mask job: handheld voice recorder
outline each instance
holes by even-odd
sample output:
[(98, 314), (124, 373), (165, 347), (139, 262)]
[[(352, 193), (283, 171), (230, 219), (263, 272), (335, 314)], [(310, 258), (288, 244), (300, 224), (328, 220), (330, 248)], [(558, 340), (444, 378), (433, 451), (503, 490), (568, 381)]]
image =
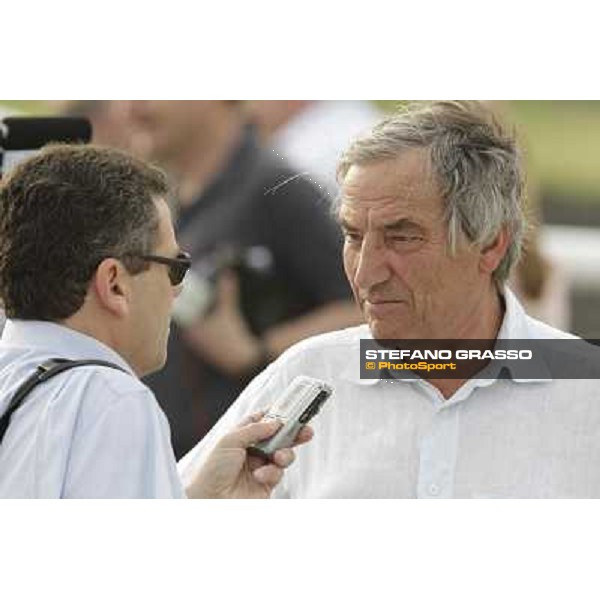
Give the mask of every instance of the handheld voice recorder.
[(295, 377), (277, 401), (272, 405), (264, 417), (263, 421), (276, 419), (282, 422), (282, 426), (272, 437), (247, 449), (252, 453), (265, 457), (269, 457), (278, 449), (291, 446), (301, 427), (309, 422), (319, 411), (326, 400), (331, 396), (333, 389), (330, 385), (318, 379), (302, 375)]

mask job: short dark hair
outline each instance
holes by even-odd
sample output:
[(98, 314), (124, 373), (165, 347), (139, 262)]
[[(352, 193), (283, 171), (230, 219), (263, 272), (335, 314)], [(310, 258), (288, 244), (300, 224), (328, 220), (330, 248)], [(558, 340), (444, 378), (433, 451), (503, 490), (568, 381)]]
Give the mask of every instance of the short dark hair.
[(79, 310), (83, 303), (91, 280), (100, 262), (107, 257), (119, 257), (130, 272), (137, 273), (147, 268), (147, 264), (130, 256), (151, 253), (157, 237), (158, 221), (155, 199), (168, 197), (170, 184), (162, 171), (120, 151), (95, 146), (56, 144), (47, 147), (15, 168), (0, 184), (0, 295), (7, 317), (11, 318), (56, 321), (64, 320)]

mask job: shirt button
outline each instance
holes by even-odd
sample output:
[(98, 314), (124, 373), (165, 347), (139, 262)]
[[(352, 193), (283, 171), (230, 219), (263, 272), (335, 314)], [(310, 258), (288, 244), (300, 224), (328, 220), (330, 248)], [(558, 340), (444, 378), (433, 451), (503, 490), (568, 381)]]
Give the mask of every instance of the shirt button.
[(430, 495), (435, 496), (439, 495), (440, 491), (440, 489), (438, 485), (434, 484), (430, 484), (429, 489), (429, 491)]

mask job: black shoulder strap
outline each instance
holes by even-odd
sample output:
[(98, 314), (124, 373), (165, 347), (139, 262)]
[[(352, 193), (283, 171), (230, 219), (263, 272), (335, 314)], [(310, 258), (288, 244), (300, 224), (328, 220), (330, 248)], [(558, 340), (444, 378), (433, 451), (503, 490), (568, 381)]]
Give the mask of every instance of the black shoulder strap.
[(9, 402), (7, 409), (0, 418), (0, 444), (1, 444), (13, 413), (20, 407), (28, 394), (38, 385), (67, 370), (81, 366), (95, 365), (104, 366), (120, 370), (126, 372), (123, 368), (111, 362), (100, 360), (71, 360), (59, 358), (54, 358), (47, 361), (38, 366), (36, 370), (17, 390)]

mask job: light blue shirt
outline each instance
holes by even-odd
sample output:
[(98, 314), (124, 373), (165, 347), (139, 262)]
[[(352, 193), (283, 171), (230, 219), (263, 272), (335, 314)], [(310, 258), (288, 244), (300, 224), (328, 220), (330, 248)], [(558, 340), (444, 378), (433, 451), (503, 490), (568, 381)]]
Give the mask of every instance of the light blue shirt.
[[(310, 375), (332, 383), (335, 392), (314, 420), (315, 438), (308, 444), (297, 449), (297, 459), (285, 473), (274, 494), (277, 498), (600, 498), (600, 381), (589, 379), (553, 379), (550, 374), (534, 379), (512, 370), (508, 378), (470, 379), (447, 400), (431, 383), (416, 377), (393, 380), (360, 379), (360, 338), (372, 338), (366, 325), (306, 339), (284, 353), (251, 383), (211, 432), (178, 463), (184, 481), (192, 479), (222, 434), (247, 415), (268, 407), (296, 375)], [(498, 338), (515, 339), (552, 339), (572, 337), (527, 316), (513, 294), (506, 290), (506, 312)]]
[(125, 369), (126, 373), (108, 367), (94, 366), (76, 367), (36, 387), (13, 415), (0, 449), (0, 498), (183, 498), (184, 494), (176, 469), (168, 423), (151, 391), (140, 381), (120, 355), (94, 338), (51, 322), (7, 320), (0, 344), (0, 415), (4, 412), (15, 390), (48, 358), (97, 359), (113, 362)]

